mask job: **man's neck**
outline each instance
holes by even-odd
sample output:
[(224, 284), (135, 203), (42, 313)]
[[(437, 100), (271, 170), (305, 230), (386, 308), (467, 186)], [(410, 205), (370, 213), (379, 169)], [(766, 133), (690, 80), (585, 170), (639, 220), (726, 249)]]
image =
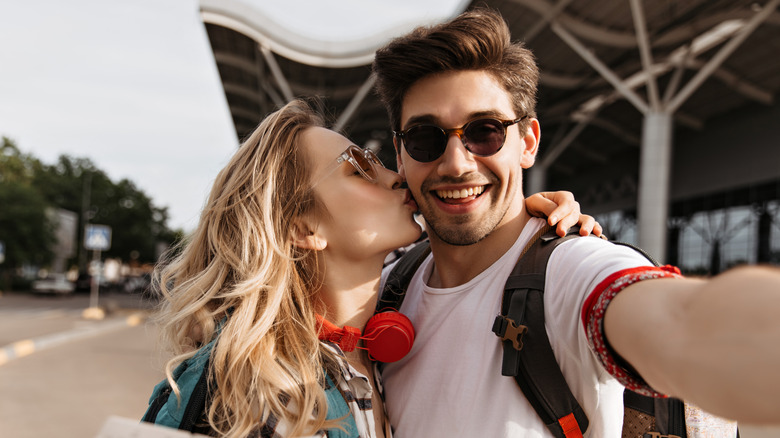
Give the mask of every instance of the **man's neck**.
[(530, 218), (524, 207), (518, 215), (501, 224), (486, 237), (475, 244), (464, 246), (450, 245), (438, 239), (434, 233), (430, 233), (431, 248), (434, 259), (434, 267), (427, 283), (430, 287), (443, 288), (450, 288), (467, 283), (493, 264), (510, 249), (522, 232)]

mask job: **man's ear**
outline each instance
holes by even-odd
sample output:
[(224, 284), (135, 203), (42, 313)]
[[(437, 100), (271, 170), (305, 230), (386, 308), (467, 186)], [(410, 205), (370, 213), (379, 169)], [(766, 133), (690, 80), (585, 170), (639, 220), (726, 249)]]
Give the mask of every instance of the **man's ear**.
[(396, 158), (397, 168), (398, 172), (404, 180), (406, 179), (405, 175), (405, 171), (401, 157), (402, 154), (401, 151), (402, 144), (401, 146), (400, 141), (397, 136), (393, 136), (393, 142), (396, 154)]
[(294, 245), (299, 248), (317, 251), (324, 250), (327, 246), (327, 240), (316, 231), (307, 220), (299, 219), (292, 222), (292, 236)]
[(537, 153), (541, 136), (540, 127), (538, 120), (534, 118), (531, 119), (528, 127), (524, 134), (526, 134), (520, 139), (524, 144), (524, 148), (521, 159), (521, 167), (527, 169), (533, 166), (535, 162), (535, 158)]

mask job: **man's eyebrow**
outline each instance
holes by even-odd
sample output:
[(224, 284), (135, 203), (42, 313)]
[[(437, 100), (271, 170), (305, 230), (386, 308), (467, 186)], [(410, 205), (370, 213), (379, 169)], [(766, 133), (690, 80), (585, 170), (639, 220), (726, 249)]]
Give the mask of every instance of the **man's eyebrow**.
[[(407, 129), (412, 126), (424, 124), (432, 124), (446, 129), (450, 127), (443, 127), (439, 121), (438, 117), (437, 117), (432, 114), (424, 114), (410, 117), (402, 129)], [(492, 117), (503, 120), (513, 118), (500, 111), (496, 110), (484, 110), (482, 111), (476, 111), (469, 114), (466, 121), (469, 121), (485, 117)]]
[(406, 127), (423, 124), (431, 124), (438, 125), (437, 118), (430, 114), (425, 114), (423, 115), (419, 115), (410, 117), (410, 118), (406, 123)]

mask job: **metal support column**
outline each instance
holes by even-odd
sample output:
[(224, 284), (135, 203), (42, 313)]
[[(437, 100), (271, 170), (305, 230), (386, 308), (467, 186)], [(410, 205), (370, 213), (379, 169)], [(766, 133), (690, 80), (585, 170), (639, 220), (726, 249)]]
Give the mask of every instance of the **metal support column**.
[(293, 101), (294, 96), (290, 86), (273, 54), (269, 48), (259, 44), (259, 48), (279, 88), (287, 102)]
[(333, 130), (338, 132), (343, 129), (354, 114), (357, 109), (371, 90), (372, 90), (376, 80), (376, 76), (372, 73), (363, 84), (353, 97), (332, 128)]
[(666, 235), (669, 199), (669, 187), (673, 121), (671, 113), (652, 112), (645, 115), (643, 126), (642, 142), (639, 175), (640, 180), (638, 198), (638, 244), (661, 263), (666, 256)]

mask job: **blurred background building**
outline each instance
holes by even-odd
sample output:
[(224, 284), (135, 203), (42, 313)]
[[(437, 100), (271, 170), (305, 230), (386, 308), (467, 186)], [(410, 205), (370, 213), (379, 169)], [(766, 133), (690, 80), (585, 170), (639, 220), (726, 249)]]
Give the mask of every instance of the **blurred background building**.
[(358, 144), (375, 149), (390, 167), (396, 163), (386, 113), (374, 94), (370, 65), (375, 49), (414, 26), (451, 18), (466, 9), (483, 5), (499, 10), (511, 28), (513, 39), (522, 40), (535, 53), (542, 73), (537, 108), (543, 134), (537, 164), (526, 173), (525, 192), (566, 189), (572, 191), (585, 212), (596, 215), (612, 239), (636, 242), (663, 262), (676, 264), (689, 273), (713, 274), (739, 263), (780, 263), (780, 107), (776, 98), (780, 85), (780, 0), (669, 0), (665, 1), (619, 0), (506, 0), (454, 1), (435, 16), (396, 20), (337, 41), (314, 38), (281, 23), (258, 1), (200, 0), (201, 13), (239, 140), (249, 134), (264, 116), (293, 97), (318, 95), (334, 117), (334, 128), (342, 130)]

